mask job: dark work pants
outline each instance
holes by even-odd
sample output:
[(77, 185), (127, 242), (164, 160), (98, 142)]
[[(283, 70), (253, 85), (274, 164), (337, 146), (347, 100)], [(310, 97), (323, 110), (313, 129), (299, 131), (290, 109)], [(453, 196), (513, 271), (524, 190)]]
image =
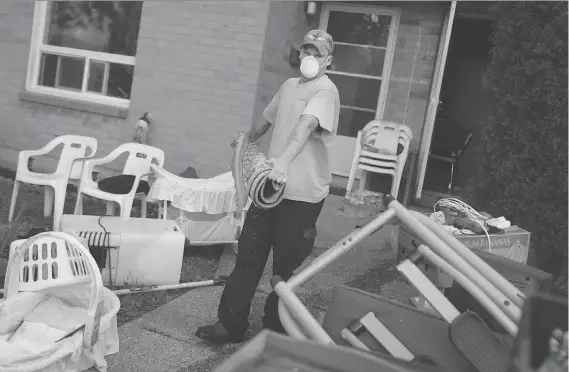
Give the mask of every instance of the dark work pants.
[[(316, 235), (316, 222), (323, 206), (324, 200), (318, 203), (313, 203), (285, 200), (270, 210), (264, 210), (251, 205), (244, 222), (243, 230), (239, 239), (237, 257), (235, 267), (229, 278), (222, 295), (218, 311), (218, 319), (230, 333), (237, 335), (244, 335), (249, 326), (248, 319), (251, 303), (264, 270), (271, 248), (273, 249), (273, 275), (280, 275), (285, 281), (292, 277), (293, 273), (312, 252)], [(273, 292), (268, 297), (265, 305), (263, 321), (265, 327), (273, 329), (281, 329), (281, 325), (278, 315), (278, 295)]]

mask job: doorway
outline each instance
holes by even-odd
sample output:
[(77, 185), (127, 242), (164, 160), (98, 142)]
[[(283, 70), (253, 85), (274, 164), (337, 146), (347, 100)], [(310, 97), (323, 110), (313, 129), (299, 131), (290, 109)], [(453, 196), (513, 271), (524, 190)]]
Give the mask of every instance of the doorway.
[[(481, 133), (479, 123), (489, 115), (488, 106), (489, 101), (483, 89), (483, 75), (490, 61), (490, 53), (492, 45), (490, 39), (493, 27), (492, 20), (462, 17), (457, 15), (454, 21), (441, 90), (439, 106), (435, 121), (431, 145), (431, 155), (428, 161), (425, 175), (424, 190), (446, 193), (449, 186), (451, 166), (448, 162), (437, 159), (432, 155), (451, 156), (451, 152), (463, 150), (454, 169), (453, 189), (450, 193), (460, 192), (472, 181), (480, 157)], [(464, 146), (470, 133), (470, 141)]]
[(323, 6), (320, 22), (320, 28), (330, 33), (334, 39), (334, 57), (326, 75), (334, 82), (338, 89), (341, 103), (337, 135), (332, 142), (329, 158), (332, 174), (348, 178), (350, 173), (357, 134), (370, 121), (377, 118), (382, 118), (388, 89), (384, 77), (390, 76), (395, 47), (396, 35), (399, 24), (400, 11), (396, 8), (373, 6), (328, 3)]

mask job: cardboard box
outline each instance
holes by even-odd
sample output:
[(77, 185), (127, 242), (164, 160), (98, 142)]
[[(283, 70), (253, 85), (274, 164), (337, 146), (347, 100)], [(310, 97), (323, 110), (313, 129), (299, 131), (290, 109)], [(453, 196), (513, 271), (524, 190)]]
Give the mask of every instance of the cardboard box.
[[(488, 238), (485, 234), (479, 235), (454, 235), (458, 240), (467, 247), (471, 249), (480, 249), (503, 257), (512, 259), (526, 265), (529, 251), (530, 239), (531, 233), (524, 230), (519, 227), (514, 225), (506, 229), (503, 233), (497, 234), (490, 234), (491, 250), (488, 247)], [(518, 251), (518, 254), (514, 254), (513, 251)]]
[[(467, 235), (454, 235), (457, 239), (468, 248), (473, 249), (479, 249), (500, 256), (507, 258), (512, 258), (511, 252), (518, 252), (516, 256), (518, 263), (526, 264), (529, 250), (530, 240), (531, 233), (524, 230), (516, 226), (511, 226), (502, 233), (496, 234), (490, 234), (490, 239), (492, 250), (488, 250), (488, 238), (485, 234)], [(441, 288), (449, 288), (453, 281), (451, 277), (433, 265), (428, 263), (423, 263), (418, 265), (425, 273), (434, 284)], [(415, 250), (414, 243), (418, 244), (422, 244), (421, 240), (406, 226), (401, 223), (399, 233), (399, 249), (405, 252), (411, 252)]]

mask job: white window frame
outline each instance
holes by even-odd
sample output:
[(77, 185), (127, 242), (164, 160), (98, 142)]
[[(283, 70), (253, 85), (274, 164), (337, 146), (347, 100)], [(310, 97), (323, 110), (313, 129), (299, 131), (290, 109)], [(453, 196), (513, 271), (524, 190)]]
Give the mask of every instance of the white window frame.
[[(385, 49), (386, 53), (384, 59), (383, 71), (381, 77), (369, 75), (364, 75), (327, 70), (327, 74), (332, 74), (346, 76), (359, 77), (369, 79), (381, 80), (381, 84), (377, 107), (375, 111), (375, 119), (383, 119), (386, 104), (389, 85), (391, 78), (391, 71), (393, 64), (397, 37), (400, 21), (401, 9), (394, 7), (370, 6), (355, 4), (355, 5), (343, 3), (325, 3), (322, 8), (320, 23), (320, 28), (327, 31), (328, 27), (329, 15), (331, 11), (341, 11), (353, 13), (373, 13), (379, 15), (391, 16), (391, 20), (388, 39), (386, 47), (372, 47), (376, 49)], [(371, 109), (357, 108), (349, 106), (341, 105), (341, 108), (346, 108), (361, 111), (374, 112)], [(334, 42), (338, 45), (349, 45), (349, 43)]]
[[(44, 44), (46, 28), (46, 22), (51, 1), (36, 1), (35, 3), (32, 34), (28, 64), (26, 84), (26, 90), (30, 92), (44, 94), (68, 99), (124, 108), (128, 108), (130, 104), (130, 99), (117, 98), (86, 91), (89, 77), (89, 69), (91, 61), (125, 64), (135, 66), (136, 62), (136, 57), (64, 47), (48, 45)], [(81, 92), (42, 86), (38, 84), (39, 73), (41, 68), (41, 56), (42, 52), (64, 56), (84, 58), (85, 62)], [(105, 76), (108, 77), (109, 64), (107, 64), (105, 70)], [(105, 78), (104, 86), (107, 82)], [(106, 91), (105, 87), (102, 88)]]

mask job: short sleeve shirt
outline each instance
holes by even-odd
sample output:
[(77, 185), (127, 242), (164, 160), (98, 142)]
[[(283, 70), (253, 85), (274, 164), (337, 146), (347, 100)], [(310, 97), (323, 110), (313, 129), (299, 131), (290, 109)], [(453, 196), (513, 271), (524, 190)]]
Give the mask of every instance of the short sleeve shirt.
[(288, 79), (282, 86), (264, 112), (264, 116), (274, 127), (273, 133), (268, 154), (269, 158), (278, 157), (284, 152), (291, 134), (296, 127), (302, 115), (312, 115), (318, 119), (319, 127), (309, 138), (306, 144), (294, 160), (290, 163), (284, 194), (285, 199), (315, 203), (319, 202), (327, 196), (332, 179), (329, 154), (331, 141), (337, 132), (340, 103), (338, 91), (335, 84), (325, 75), (320, 78), (301, 84), (299, 78)]

